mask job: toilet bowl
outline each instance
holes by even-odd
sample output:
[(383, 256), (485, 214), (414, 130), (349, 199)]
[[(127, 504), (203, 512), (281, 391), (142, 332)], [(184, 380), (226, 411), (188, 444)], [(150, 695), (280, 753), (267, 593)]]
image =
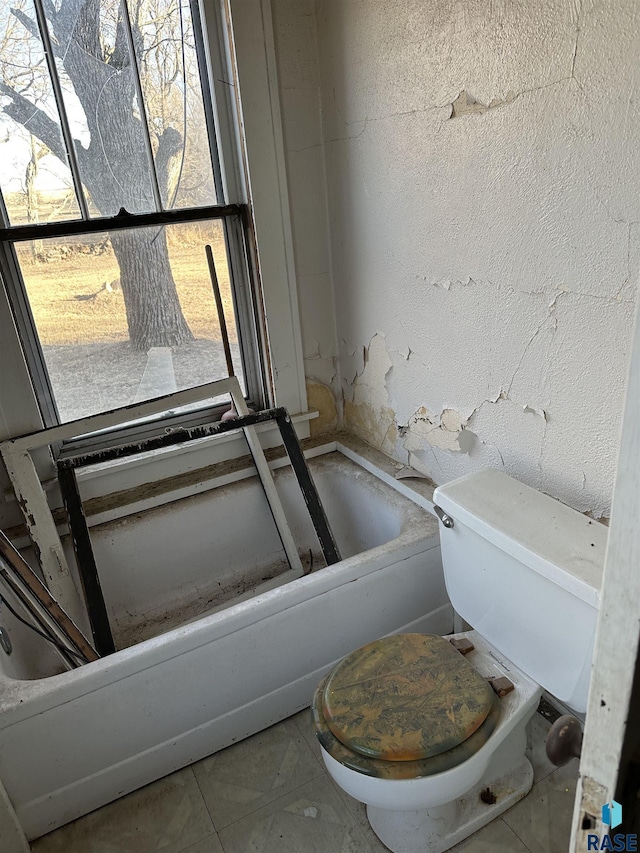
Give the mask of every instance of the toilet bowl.
[(394, 853), (442, 853), (482, 827), (527, 794), (533, 783), (533, 769), (525, 756), (527, 723), (536, 711), (543, 686), (576, 711), (585, 710), (607, 530), (582, 515), (497, 471), (482, 471), (438, 488), (434, 496), (440, 508), (444, 578), (454, 607), (475, 629), (444, 638), (410, 634), (384, 638), (359, 649), (337, 663), (316, 689), (312, 707), (314, 726), (328, 773), (345, 792), (367, 805), (368, 820), (381, 841)]

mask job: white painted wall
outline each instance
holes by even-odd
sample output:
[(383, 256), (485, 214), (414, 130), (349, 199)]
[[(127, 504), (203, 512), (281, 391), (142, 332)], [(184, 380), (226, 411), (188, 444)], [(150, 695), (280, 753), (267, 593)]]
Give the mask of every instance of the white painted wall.
[[(316, 14), (335, 308), (346, 423), (367, 440), (441, 481), (485, 466), (502, 467), (524, 481), (598, 517), (609, 514), (630, 345), (640, 246), (640, 144), (639, 80), (640, 8), (633, 0), (507, 0), (317, 0)], [(308, 184), (313, 165), (294, 168), (293, 149), (317, 162), (315, 92), (304, 76), (313, 53), (311, 25), (296, 49), (292, 18), (311, 3), (275, 0), (277, 38), (294, 228), (297, 198), (322, 189)], [(304, 276), (298, 278), (306, 354), (318, 295)], [(288, 69), (282, 55), (285, 38), (291, 44)]]
[(332, 288), (322, 134), (319, 67), (318, 63), (315, 0), (272, 0), (272, 7), (284, 144), (301, 323), (305, 371), (307, 378), (332, 386), (337, 393), (340, 387), (336, 377), (337, 348)]

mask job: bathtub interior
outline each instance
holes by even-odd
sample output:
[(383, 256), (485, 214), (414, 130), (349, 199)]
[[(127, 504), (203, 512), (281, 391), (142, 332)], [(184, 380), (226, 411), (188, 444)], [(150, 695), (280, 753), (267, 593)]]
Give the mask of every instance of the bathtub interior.
[[(299, 576), (290, 570), (258, 478), (254, 476), (149, 510), (91, 527), (91, 538), (102, 587), (117, 648), (125, 648), (272, 587), (294, 580)], [(424, 519), (427, 512), (336, 450), (309, 460), (311, 471), (343, 560), (396, 540), (404, 530)], [(317, 571), (326, 565), (295, 477), (289, 465), (275, 471), (276, 485), (306, 571)]]
[[(31, 680), (48, 677), (64, 672), (66, 668), (58, 655), (51, 645), (19, 621), (4, 604), (0, 602), (0, 627), (6, 631), (10, 639), (12, 649), (9, 655), (4, 650), (0, 651), (0, 679), (5, 676), (10, 679)], [(3, 590), (2, 594), (8, 598), (16, 612), (21, 613), (18, 602)]]
[[(12, 647), (9, 654), (0, 645), (0, 677), (5, 676), (11, 679), (34, 680), (65, 672), (67, 668), (58, 653), (49, 642), (43, 639), (16, 617), (4, 601), (0, 601), (0, 626), (7, 634)], [(3, 582), (0, 586), (0, 593), (5, 600), (20, 617), (28, 618), (18, 599)], [(43, 581), (43, 577), (39, 568), (38, 561), (32, 548), (26, 547), (20, 550), (21, 555)]]

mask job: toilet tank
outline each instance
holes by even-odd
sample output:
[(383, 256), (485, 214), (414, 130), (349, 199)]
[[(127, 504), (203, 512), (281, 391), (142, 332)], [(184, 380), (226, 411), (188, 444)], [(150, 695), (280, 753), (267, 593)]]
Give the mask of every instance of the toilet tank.
[(452, 526), (439, 525), (445, 581), (454, 609), (507, 658), (552, 694), (577, 712), (585, 712), (608, 529), (597, 522), (497, 470), (488, 469), (458, 479), (436, 489), (433, 501), (454, 521)]

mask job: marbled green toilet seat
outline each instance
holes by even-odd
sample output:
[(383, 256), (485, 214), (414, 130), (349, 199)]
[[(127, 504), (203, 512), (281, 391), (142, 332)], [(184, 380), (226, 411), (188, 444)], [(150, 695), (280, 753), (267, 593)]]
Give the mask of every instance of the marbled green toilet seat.
[(374, 641), (356, 650), (339, 662), (327, 678), (323, 696), (323, 716), (328, 727), (336, 738), (348, 748), (367, 757), (392, 761), (414, 761), (432, 757), (452, 749), (470, 737), (482, 724), (492, 708), (494, 696), (491, 686), (444, 637), (424, 634), (400, 634)]
[[(496, 728), (501, 712), (500, 701), (485, 680), (477, 673), (478, 678), (486, 684), (489, 690), (490, 704), (488, 712), (479, 726), (473, 733), (450, 748), (429, 757), (410, 760), (391, 760), (370, 757), (348, 747), (334, 735), (326, 721), (324, 711), (327, 686), (335, 669), (317, 687), (313, 698), (312, 711), (316, 735), (323, 748), (337, 761), (346, 767), (369, 776), (386, 779), (406, 779), (426, 777), (449, 770), (465, 762), (486, 743)], [(424, 722), (429, 722), (426, 728), (427, 734), (438, 714), (437, 708), (434, 716), (433, 701), (425, 711)], [(453, 649), (455, 656), (460, 654)]]

